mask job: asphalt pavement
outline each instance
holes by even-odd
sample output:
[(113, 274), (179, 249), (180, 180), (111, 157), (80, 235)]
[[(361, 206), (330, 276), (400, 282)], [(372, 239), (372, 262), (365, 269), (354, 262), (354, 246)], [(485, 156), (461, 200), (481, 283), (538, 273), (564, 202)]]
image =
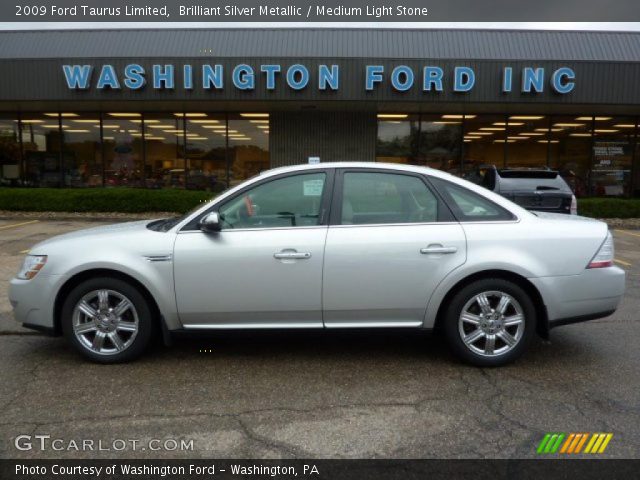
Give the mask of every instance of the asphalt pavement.
[(533, 458), (541, 438), (548, 432), (608, 432), (614, 434), (602, 458), (640, 458), (640, 231), (615, 230), (617, 263), (627, 271), (627, 292), (619, 310), (612, 317), (554, 329), (549, 342), (537, 339), (526, 356), (508, 367), (483, 370), (461, 364), (450, 354), (440, 337), (410, 333), (388, 334), (255, 333), (180, 340), (171, 348), (156, 346), (139, 361), (125, 365), (103, 366), (86, 362), (59, 338), (51, 338), (22, 328), (12, 320), (6, 287), (28, 249), (40, 239), (93, 225), (97, 222), (0, 220), (0, 445), (1, 458), (321, 458)]

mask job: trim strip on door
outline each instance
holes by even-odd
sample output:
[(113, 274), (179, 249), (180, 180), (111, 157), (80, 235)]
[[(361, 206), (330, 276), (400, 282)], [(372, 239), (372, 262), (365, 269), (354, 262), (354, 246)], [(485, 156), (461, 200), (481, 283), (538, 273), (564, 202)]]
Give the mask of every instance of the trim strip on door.
[(325, 328), (414, 328), (423, 326), (423, 321), (406, 321), (404, 322), (345, 322), (325, 323)]
[(194, 330), (224, 330), (247, 329), (296, 329), (323, 328), (323, 323), (291, 323), (285, 322), (283, 323), (230, 323), (208, 324), (183, 324), (183, 329)]

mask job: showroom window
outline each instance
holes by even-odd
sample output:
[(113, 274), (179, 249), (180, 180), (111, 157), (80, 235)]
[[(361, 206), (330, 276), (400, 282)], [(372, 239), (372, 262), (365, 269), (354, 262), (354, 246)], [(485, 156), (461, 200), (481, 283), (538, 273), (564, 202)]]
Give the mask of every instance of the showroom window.
[(187, 126), (186, 137), (186, 148), (187, 168), (188, 172), (186, 182), (186, 189), (207, 190), (217, 192), (227, 189), (227, 163), (226, 150), (227, 142), (226, 133), (227, 127), (225, 114), (185, 113), (185, 121)]
[(462, 127), (463, 119), (461, 115), (422, 115), (420, 120), (419, 141), (419, 164), (446, 171), (453, 174), (458, 174), (460, 169), (460, 164)]
[(16, 186), (20, 185), (21, 173), (21, 152), (19, 136), (19, 123), (16, 115), (0, 115), (0, 185), (5, 186)]
[(513, 115), (508, 118), (506, 144), (507, 166), (511, 168), (546, 168), (547, 164), (549, 141), (549, 117), (540, 115)]
[(240, 114), (230, 114), (228, 118), (228, 128), (227, 132), (229, 167), (229, 186), (234, 186), (270, 168), (269, 141), (269, 113), (242, 113)]
[(23, 144), (24, 168), (24, 178), (26, 186), (47, 187), (58, 187), (62, 186), (61, 151), (61, 141), (60, 126), (61, 118), (59, 113), (32, 114), (24, 113), (21, 119), (21, 136)]
[(551, 116), (549, 139), (549, 167), (558, 170), (577, 196), (585, 196), (589, 194), (589, 178), (592, 148), (592, 128), (593, 120), (591, 116), (575, 116)]
[[(128, 186), (152, 188), (184, 188), (220, 192), (270, 168), (269, 142), (270, 122), (268, 113), (252, 112), (233, 114), (202, 112), (139, 113), (131, 112), (82, 113), (67, 112), (0, 114), (0, 185), (57, 187)], [(638, 196), (640, 188), (640, 168), (633, 167), (640, 157), (640, 148), (636, 142), (638, 118), (599, 114), (554, 116), (529, 114), (491, 115), (379, 113), (375, 156), (377, 161), (431, 166), (477, 182), (486, 165), (516, 168), (538, 168), (546, 166), (559, 170), (577, 196)]]
[[(144, 169), (145, 187), (150, 188), (181, 188), (185, 186), (184, 137), (184, 117), (169, 113), (158, 114), (144, 113), (144, 140), (145, 156)], [(133, 119), (132, 123), (137, 124), (140, 119)]]
[(142, 132), (142, 117), (141, 113), (119, 112), (110, 112), (103, 115), (103, 137), (105, 157), (105, 186), (118, 186), (145, 187), (145, 180)]
[(635, 145), (635, 117), (615, 117), (595, 116), (594, 120), (593, 137), (593, 158), (591, 176), (591, 185), (592, 193), (597, 196), (627, 196), (631, 194), (631, 184), (632, 164)]
[(487, 167), (510, 168), (557, 168), (577, 196), (630, 196), (640, 181), (640, 169), (632, 167), (640, 152), (636, 153), (636, 118), (599, 115), (554, 116), (530, 114), (490, 115), (474, 114), (427, 114), (379, 113), (376, 160), (380, 161), (430, 166), (463, 177), (480, 184)]
[(376, 151), (376, 161), (390, 163), (418, 164), (419, 134), (420, 128), (418, 115), (400, 114), (377, 114), (378, 124)]
[(81, 114), (68, 112), (61, 115), (62, 131), (63, 161), (62, 159), (64, 187), (91, 187), (102, 186), (103, 174), (102, 148), (100, 128), (100, 114)]
[(506, 137), (507, 123), (507, 117), (500, 115), (465, 115), (464, 120), (463, 153), (463, 176), (473, 175), (484, 165), (494, 165), (500, 168), (504, 167), (505, 161), (506, 142), (509, 141)]

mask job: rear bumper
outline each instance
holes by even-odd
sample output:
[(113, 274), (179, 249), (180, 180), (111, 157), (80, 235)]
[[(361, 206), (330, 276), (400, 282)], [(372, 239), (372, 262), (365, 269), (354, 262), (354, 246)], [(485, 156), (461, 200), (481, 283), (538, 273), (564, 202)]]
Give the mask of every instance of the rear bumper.
[(601, 318), (605, 317), (615, 312), (624, 294), (625, 286), (625, 271), (615, 266), (606, 268), (594, 269), (586, 269), (579, 275), (531, 278), (529, 279), (537, 288), (541, 294), (545, 304), (550, 328), (558, 326)]

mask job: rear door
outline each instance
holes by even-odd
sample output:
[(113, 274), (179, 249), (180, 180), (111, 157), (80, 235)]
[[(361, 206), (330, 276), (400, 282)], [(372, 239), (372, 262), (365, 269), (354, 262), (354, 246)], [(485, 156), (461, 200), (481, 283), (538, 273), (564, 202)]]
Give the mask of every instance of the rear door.
[(326, 240), (323, 282), (323, 318), (325, 327), (417, 327), (422, 326), (426, 305), (434, 289), (446, 275), (466, 261), (466, 242), (463, 229), (421, 175), (387, 170), (349, 169), (337, 172), (331, 222)]

